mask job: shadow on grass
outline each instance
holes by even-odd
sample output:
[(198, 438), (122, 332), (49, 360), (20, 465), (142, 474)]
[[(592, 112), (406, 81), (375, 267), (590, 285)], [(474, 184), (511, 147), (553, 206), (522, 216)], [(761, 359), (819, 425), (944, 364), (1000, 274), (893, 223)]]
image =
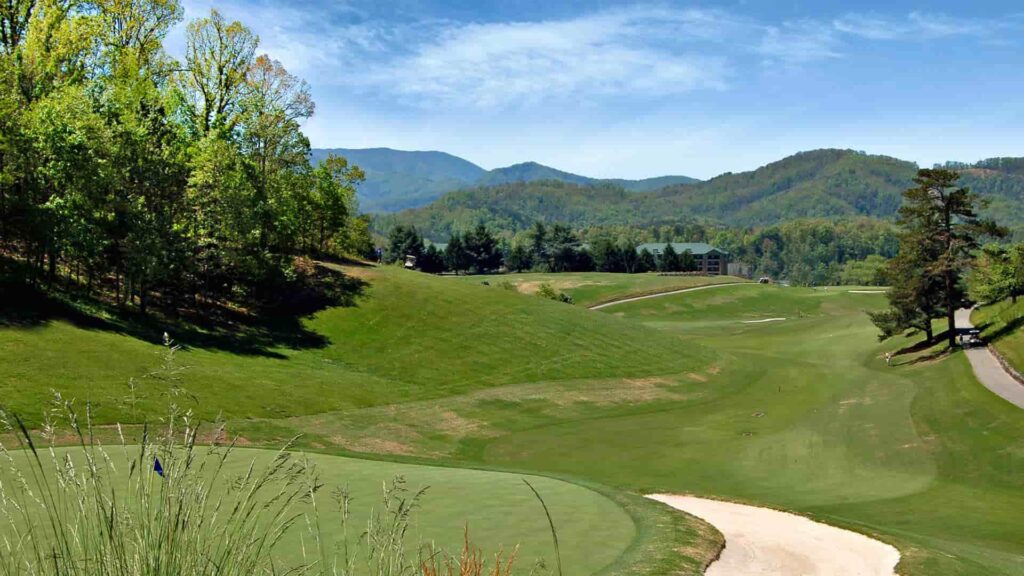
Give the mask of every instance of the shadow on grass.
[(247, 312), (221, 305), (204, 305), (198, 308), (170, 309), (157, 307), (146, 314), (100, 301), (61, 293), (52, 294), (38, 288), (0, 277), (0, 327), (30, 329), (55, 321), (64, 321), (82, 329), (118, 333), (155, 344), (161, 344), (165, 332), (183, 348), (213, 349), (238, 354), (284, 359), (284, 355), (274, 349), (280, 348), (301, 349), (325, 348), (330, 342), (328, 338), (307, 328), (302, 320), (328, 307), (355, 307), (367, 285), (363, 280), (345, 275), (333, 267), (324, 269), (322, 281), (329, 282), (329, 290), (291, 292), (278, 306), (256, 312)]
[(897, 363), (893, 366), (914, 365), (933, 361), (941, 358), (949, 354), (950, 350), (945, 344), (948, 336), (948, 330), (934, 335), (932, 340), (922, 340), (893, 352), (895, 357), (920, 354)]
[(994, 343), (1007, 336), (1012, 334), (1024, 325), (1024, 317), (1018, 316), (1002, 325), (997, 328), (993, 329), (994, 322), (987, 322), (977, 325), (976, 328), (980, 330), (985, 340), (990, 343)]

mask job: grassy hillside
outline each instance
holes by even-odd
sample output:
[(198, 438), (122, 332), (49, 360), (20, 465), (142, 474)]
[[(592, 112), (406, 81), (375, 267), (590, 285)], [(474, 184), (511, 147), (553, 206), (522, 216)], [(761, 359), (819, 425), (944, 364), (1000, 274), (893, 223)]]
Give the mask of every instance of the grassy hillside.
[[(432, 398), (510, 384), (588, 378), (637, 377), (696, 369), (710, 362), (712, 354), (704, 349), (681, 355), (673, 353), (675, 343), (632, 323), (587, 314), (584, 310), (484, 286), (387, 267), (378, 269), (351, 269), (369, 285), (353, 306), (326, 310), (264, 346), (242, 348), (237, 341), (212, 341), (193, 334), (169, 334), (189, 346), (178, 355), (178, 363), (188, 367), (188, 388), (202, 414), (208, 418), (222, 412), (229, 418), (282, 417)], [(37, 418), (52, 388), (77, 399), (94, 401), (98, 419), (108, 422), (125, 411), (129, 398), (128, 378), (144, 376), (160, 363), (159, 333), (144, 333), (149, 340), (126, 336), (138, 330), (130, 321), (92, 324), (55, 317), (26, 324), (0, 326), (0, 394), (8, 407)], [(166, 383), (141, 377), (137, 400), (140, 413), (161, 404)]]
[[(474, 278), (442, 278), (388, 268), (361, 270), (370, 288), (352, 307), (328, 310), (303, 324), (326, 341), (320, 348), (271, 347), (264, 357), (197, 348), (182, 355), (190, 391), (234, 416), (228, 429), (253, 445), (274, 445), (301, 433), (299, 445), (320, 451), (551, 475), (600, 488), (631, 515), (638, 537), (610, 569), (611, 573), (695, 573), (716, 548), (716, 536), (704, 525), (638, 498), (648, 491), (695, 493), (790, 509), (873, 535), (897, 546), (904, 556), (899, 572), (907, 576), (1017, 575), (1024, 567), (1024, 415), (976, 382), (963, 355), (926, 350), (903, 355), (889, 368), (880, 355), (912, 343), (905, 340), (880, 343), (864, 312), (884, 306), (883, 295), (746, 284), (616, 305), (597, 312), (526, 296)], [(119, 331), (88, 329), (56, 319), (37, 325), (0, 328), (4, 399), (26, 403), (60, 373), (89, 375), (75, 386), (80, 398), (122, 385), (128, 365), (151, 366), (155, 347)], [(622, 276), (614, 290), (645, 290), (645, 276)]]
[(541, 284), (549, 284), (555, 289), (571, 296), (575, 304), (586, 307), (613, 301), (628, 297), (655, 294), (699, 286), (747, 281), (741, 278), (725, 276), (662, 276), (655, 273), (637, 274), (633, 275), (625, 274), (591, 272), (593, 273), (525, 273), (482, 276), (461, 276), (458, 280), (469, 283), (487, 283), (500, 286), (504, 283), (511, 284), (519, 293), (534, 294)]
[[(901, 192), (911, 186), (917, 165), (886, 156), (869, 155), (849, 150), (817, 150), (800, 153), (748, 172), (727, 173), (707, 181), (688, 184), (678, 184), (645, 193), (629, 194), (615, 187), (556, 184), (549, 182), (516, 182), (497, 187), (479, 187), (447, 195), (430, 205), (380, 220), (381, 229), (396, 223), (414, 224), (431, 237), (445, 238), (451, 232), (482, 221), (502, 230), (519, 231), (537, 221), (564, 222), (581, 227), (601, 225), (644, 225), (706, 221), (735, 226), (760, 226), (804, 218), (894, 218), (901, 201)], [(1024, 176), (1015, 167), (1016, 163), (978, 163), (988, 168), (965, 168), (963, 182), (991, 202), (986, 213), (1015, 228), (1024, 225)]]
[(1017, 303), (1007, 300), (979, 308), (972, 313), (972, 323), (983, 331), (982, 338), (993, 345), (1006, 360), (1019, 371), (1024, 371), (1024, 332), (1021, 328), (1024, 324), (1024, 299), (1019, 299)]

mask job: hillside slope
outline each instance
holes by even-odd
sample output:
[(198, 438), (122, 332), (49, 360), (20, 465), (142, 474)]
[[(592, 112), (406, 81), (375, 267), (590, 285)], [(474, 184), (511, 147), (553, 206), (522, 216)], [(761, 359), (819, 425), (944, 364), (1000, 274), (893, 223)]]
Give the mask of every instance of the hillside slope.
[(443, 152), (429, 151), (404, 151), (385, 148), (359, 149), (312, 149), (311, 160), (315, 165), (330, 154), (342, 156), (363, 169), (366, 174), (366, 181), (357, 188), (361, 209), (369, 212), (398, 210), (425, 204), (447, 192), (470, 184), (485, 174), (486, 170), (466, 160)]
[[(647, 328), (579, 308), (486, 286), (387, 267), (347, 269), (368, 284), (351, 306), (331, 308), (295, 325), (286, 325), (270, 336), (213, 335), (166, 327), (140, 327), (135, 321), (54, 316), (8, 323), (0, 314), (0, 393), (4, 406), (37, 421), (56, 390), (69, 397), (92, 402), (97, 422), (151, 415), (165, 401), (169, 383), (145, 377), (161, 364), (160, 336), (164, 329), (185, 347), (177, 356), (177, 364), (188, 367), (181, 379), (202, 419), (222, 414), (227, 418), (283, 417), (445, 396), (498, 386), (570, 379), (638, 377), (695, 370), (710, 362), (711, 352), (695, 348), (680, 352), (674, 342)], [(133, 392), (127, 384), (135, 377), (140, 387)]]
[[(550, 182), (515, 182), (493, 187), (478, 187), (449, 194), (428, 206), (379, 220), (381, 229), (395, 223), (414, 224), (430, 237), (444, 238), (451, 232), (482, 221), (505, 230), (518, 231), (537, 221), (564, 222), (580, 227), (598, 225), (643, 225), (705, 221), (737, 226), (768, 225), (800, 218), (849, 218), (853, 217), (894, 218), (900, 205), (902, 191), (911, 186), (918, 165), (886, 156), (869, 155), (851, 150), (824, 149), (796, 154), (749, 172), (727, 173), (704, 182), (672, 185), (647, 193), (630, 193), (611, 185), (572, 185)], [(1012, 158), (963, 166), (963, 182), (990, 203), (985, 213), (1012, 227), (1024, 226), (1024, 176)]]
[(332, 149), (312, 149), (311, 160), (315, 165), (330, 154), (343, 156), (366, 171), (366, 180), (358, 189), (361, 210), (368, 212), (392, 212), (425, 205), (449, 192), (465, 188), (547, 180), (585, 185), (612, 184), (631, 191), (644, 192), (670, 185), (696, 182), (698, 180), (684, 176), (663, 176), (639, 180), (617, 179), (596, 179), (559, 170), (533, 162), (527, 162), (488, 171), (466, 160), (443, 152), (429, 151), (404, 151), (385, 148), (357, 149), (336, 148)]
[(490, 171), (475, 181), (474, 186), (483, 187), (520, 182), (553, 181), (582, 185), (609, 185), (618, 186), (633, 192), (645, 192), (676, 184), (688, 184), (699, 182), (699, 180), (684, 176), (662, 176), (638, 180), (620, 179), (600, 179), (583, 176), (563, 171), (533, 162), (526, 162), (502, 168), (498, 168)]

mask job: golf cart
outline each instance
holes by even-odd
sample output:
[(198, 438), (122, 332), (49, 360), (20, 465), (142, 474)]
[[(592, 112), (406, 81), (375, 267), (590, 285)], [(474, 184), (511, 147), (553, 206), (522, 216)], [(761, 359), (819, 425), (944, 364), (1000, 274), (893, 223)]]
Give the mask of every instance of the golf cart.
[(970, 348), (984, 346), (984, 342), (980, 339), (980, 330), (976, 329), (970, 329), (960, 333), (960, 344), (962, 348)]

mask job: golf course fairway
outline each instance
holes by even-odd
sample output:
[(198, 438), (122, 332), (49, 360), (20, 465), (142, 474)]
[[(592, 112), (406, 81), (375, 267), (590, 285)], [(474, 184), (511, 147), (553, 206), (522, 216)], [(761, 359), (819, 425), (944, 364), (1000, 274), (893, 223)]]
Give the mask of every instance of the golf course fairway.
[[(497, 286), (501, 279), (445, 278), (393, 268), (345, 268), (366, 285), (351, 305), (324, 310), (298, 325), (307, 340), (269, 339), (258, 352), (233, 350), (188, 334), (178, 357), (181, 385), (196, 397), (199, 415), (225, 413), (229, 433), (255, 447), (277, 448), (298, 435), (297, 449), (396, 462), (380, 463), (340, 458), (325, 479), (373, 478), (360, 501), (372, 506), (380, 484), (395, 474), (393, 466), (439, 465), (405, 472), (412, 485), (431, 483), (420, 526), (425, 537), (457, 543), (466, 519), (480, 546), (523, 544), (523, 554), (550, 558), (544, 512), (520, 488), (519, 474), (567, 480), (564, 497), (550, 496), (568, 574), (695, 575), (718, 553), (722, 536), (706, 523), (641, 497), (645, 494), (684, 494), (788, 511), (874, 538), (899, 550), (901, 576), (1017, 576), (1024, 573), (1024, 413), (979, 384), (963, 354), (925, 345), (897, 355), (889, 367), (882, 355), (920, 344), (916, 337), (880, 342), (866, 312), (884, 307), (885, 293), (869, 287), (791, 288), (750, 283), (651, 298), (591, 311)], [(160, 360), (159, 332), (149, 336), (130, 324), (101, 327), (54, 316), (32, 325), (0, 327), (0, 391), (12, 407), (44, 406), (47, 390), (69, 384), (68, 396), (94, 400), (101, 424), (124, 412), (127, 378), (147, 374)], [(137, 419), (159, 416), (160, 382), (142, 378)], [(654, 275), (611, 275), (603, 280), (622, 298), (635, 281), (638, 295), (648, 295)], [(517, 502), (514, 512), (480, 513), (493, 496), (500, 502)], [(507, 498), (495, 492), (507, 479)], [(600, 536), (595, 527), (618, 533)]]
[[(933, 357), (930, 351), (900, 357), (887, 368), (881, 353), (908, 345), (910, 340), (880, 343), (864, 311), (882, 307), (885, 296), (819, 289), (749, 285), (699, 291), (629, 303), (599, 311), (628, 319), (722, 353), (713, 375), (694, 385), (698, 391), (690, 401), (668, 402), (610, 417), (564, 422), (504, 436), (488, 443), (482, 454), (488, 463), (514, 464), (585, 477), (614, 487), (648, 492), (702, 495), (796, 511), (817, 520), (864, 533), (897, 547), (902, 552), (899, 574), (1024, 574), (1024, 438), (1024, 414), (977, 383), (962, 353)], [(786, 317), (786, 322), (749, 323), (745, 321)]]

